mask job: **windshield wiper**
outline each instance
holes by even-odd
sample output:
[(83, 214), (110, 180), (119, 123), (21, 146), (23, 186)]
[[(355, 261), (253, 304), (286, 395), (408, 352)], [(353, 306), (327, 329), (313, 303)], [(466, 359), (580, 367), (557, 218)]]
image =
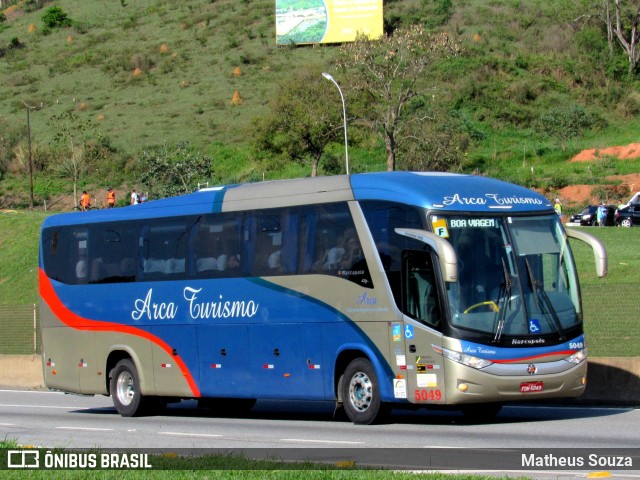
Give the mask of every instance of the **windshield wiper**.
[(498, 318), (497, 324), (495, 327), (494, 325), (495, 335), (493, 339), (494, 344), (500, 341), (504, 329), (507, 306), (511, 301), (512, 280), (507, 268), (504, 258), (502, 260), (504, 284), (500, 286), (500, 291), (498, 299), (498, 305), (502, 305)]
[(551, 316), (554, 325), (561, 341), (565, 341), (565, 333), (558, 316), (548, 296), (543, 287), (541, 282), (534, 277), (528, 258), (525, 258), (525, 262), (530, 282), (534, 293), (534, 297), (536, 304), (547, 321), (550, 323), (548, 317)]

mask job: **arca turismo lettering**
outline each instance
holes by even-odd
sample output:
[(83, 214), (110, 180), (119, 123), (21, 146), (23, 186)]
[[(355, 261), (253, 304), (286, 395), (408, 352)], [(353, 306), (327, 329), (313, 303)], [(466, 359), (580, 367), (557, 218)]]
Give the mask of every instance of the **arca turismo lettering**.
[(458, 194), (455, 194), (451, 196), (444, 197), (443, 204), (447, 206), (456, 205), (487, 205), (489, 203), (502, 206), (519, 204), (536, 205), (542, 205), (542, 199), (531, 197), (508, 196), (504, 197), (497, 194), (489, 193), (479, 197), (469, 197)]
[[(221, 293), (214, 301), (200, 298), (202, 288), (197, 289), (187, 286), (183, 291), (184, 306), (187, 310), (191, 319), (240, 318), (251, 318), (257, 314), (260, 305), (253, 300), (226, 300)], [(149, 289), (145, 297), (135, 300), (131, 316), (133, 320), (168, 320), (175, 319), (179, 310), (178, 304), (172, 301), (166, 302), (155, 301), (153, 297), (153, 289)]]

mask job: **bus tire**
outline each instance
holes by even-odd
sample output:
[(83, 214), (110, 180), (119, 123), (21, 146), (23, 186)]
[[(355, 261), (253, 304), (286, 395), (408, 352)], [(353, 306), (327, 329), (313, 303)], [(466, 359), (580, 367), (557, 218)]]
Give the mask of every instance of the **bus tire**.
[(382, 403), (380, 393), (380, 386), (374, 369), (369, 360), (362, 358), (356, 358), (349, 363), (344, 372), (344, 376), (340, 386), (342, 390), (341, 395), (344, 411), (353, 424), (367, 425), (372, 424), (381, 419), (387, 411), (386, 406)]
[(140, 383), (138, 373), (136, 367), (130, 359), (123, 359), (117, 363), (112, 372), (110, 380), (110, 391), (114, 405), (118, 413), (125, 417), (131, 417), (143, 414), (143, 397), (140, 391)]

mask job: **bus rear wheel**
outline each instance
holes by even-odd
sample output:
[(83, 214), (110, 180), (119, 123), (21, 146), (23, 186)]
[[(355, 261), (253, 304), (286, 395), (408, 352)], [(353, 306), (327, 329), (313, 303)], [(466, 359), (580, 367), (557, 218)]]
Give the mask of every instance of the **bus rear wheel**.
[(350, 362), (344, 372), (344, 376), (341, 383), (341, 396), (343, 403), (344, 410), (348, 418), (355, 424), (360, 424), (365, 425), (372, 424), (382, 419), (388, 411), (387, 407), (381, 400), (379, 383), (374, 369), (369, 360), (362, 358), (356, 358)]
[(140, 385), (139, 376), (136, 368), (132, 361), (128, 359), (123, 359), (117, 363), (112, 372), (110, 380), (110, 391), (114, 405), (119, 414), (125, 417), (131, 417), (143, 414), (143, 397), (140, 391)]

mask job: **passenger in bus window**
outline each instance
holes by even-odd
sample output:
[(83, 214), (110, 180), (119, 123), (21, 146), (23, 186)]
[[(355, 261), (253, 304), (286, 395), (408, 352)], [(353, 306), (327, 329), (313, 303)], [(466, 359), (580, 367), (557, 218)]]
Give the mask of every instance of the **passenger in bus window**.
[(76, 276), (78, 283), (86, 283), (87, 279), (87, 271), (88, 269), (86, 260), (82, 259), (80, 259), (76, 264)]
[(324, 265), (325, 270), (329, 270), (336, 269), (339, 267), (345, 252), (344, 248), (337, 246), (329, 249), (326, 256), (326, 261)]
[(345, 242), (344, 254), (340, 263), (340, 268), (351, 268), (355, 263), (359, 262), (363, 258), (361, 246), (359, 241), (357, 237), (353, 234), (348, 236)]
[(277, 271), (280, 269), (281, 263), (281, 250), (277, 250), (271, 254), (268, 259), (268, 266), (271, 271)]
[(239, 276), (241, 271), (240, 266), (240, 262), (238, 256), (234, 254), (228, 255), (225, 271), (226, 276)]

